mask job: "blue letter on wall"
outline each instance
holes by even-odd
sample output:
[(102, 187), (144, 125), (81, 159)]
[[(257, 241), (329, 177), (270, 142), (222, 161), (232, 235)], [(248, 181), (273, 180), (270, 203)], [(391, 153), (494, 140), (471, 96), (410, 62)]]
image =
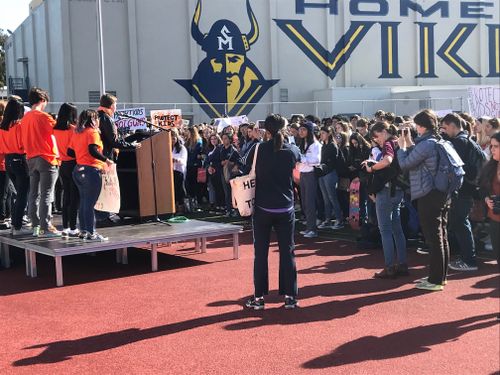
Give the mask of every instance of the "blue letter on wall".
[(382, 38), (382, 75), (378, 78), (402, 78), (399, 74), (398, 51), (398, 26), (401, 22), (381, 22)]
[(437, 54), (463, 78), (476, 77), (482, 77), (477, 73), (458, 55), (458, 52), (477, 25), (475, 24), (467, 24), (458, 24), (457, 26), (449, 37), (444, 43), (442, 47), (438, 50)]
[(338, 0), (331, 0), (327, 3), (306, 3), (305, 0), (296, 0), (296, 13), (299, 14), (305, 14), (305, 9), (308, 8), (321, 8), (325, 9), (329, 8), (329, 13), (332, 15), (337, 15), (338, 13)]
[[(445, 18), (449, 18), (449, 5), (447, 1), (439, 1), (437, 2), (426, 10), (424, 10), (422, 6), (415, 1), (407, 0), (400, 0), (400, 12), (401, 16), (408, 16), (410, 8), (415, 12), (419, 12), (423, 17), (427, 17), (439, 10), (441, 11), (440, 17)], [(453, 0), (451, 1), (457, 1)]]

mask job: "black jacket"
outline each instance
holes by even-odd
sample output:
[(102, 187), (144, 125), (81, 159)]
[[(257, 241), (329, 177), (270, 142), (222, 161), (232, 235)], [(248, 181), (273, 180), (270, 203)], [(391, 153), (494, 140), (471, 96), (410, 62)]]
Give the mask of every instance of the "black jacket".
[(103, 155), (112, 160), (115, 160), (113, 153), (113, 149), (130, 149), (135, 147), (121, 138), (118, 133), (117, 127), (113, 119), (109, 116), (103, 111), (98, 111), (98, 117), (99, 115), (101, 137), (103, 144)]
[[(465, 132), (461, 131), (456, 137), (452, 138), (447, 138), (452, 144), (458, 154), (464, 163), (464, 170), (467, 175), (477, 175), (478, 171), (471, 170), (472, 166), (468, 163), (470, 146), (469, 145), (470, 140)], [(476, 187), (469, 183), (464, 179), (462, 186), (458, 192), (460, 197), (472, 197), (475, 193)]]

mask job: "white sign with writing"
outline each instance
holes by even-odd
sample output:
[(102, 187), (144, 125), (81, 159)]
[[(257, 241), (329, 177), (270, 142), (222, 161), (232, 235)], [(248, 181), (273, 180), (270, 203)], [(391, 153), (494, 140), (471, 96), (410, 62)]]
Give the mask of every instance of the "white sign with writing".
[[(115, 113), (114, 119), (116, 124), (119, 131), (123, 133), (130, 132), (141, 129), (146, 129), (147, 125), (143, 122), (144, 121), (147, 120), (145, 107), (139, 108), (131, 108), (119, 110)], [(134, 118), (125, 117), (119, 115), (123, 115), (122, 114)], [(144, 120), (140, 122), (139, 120)]]
[(500, 86), (479, 86), (477, 87), (470, 87), (468, 91), (470, 111), (471, 115), (477, 118), (484, 116), (495, 117), (500, 117)]
[(182, 111), (179, 109), (172, 109), (168, 110), (157, 110), (151, 111), (151, 119), (152, 123), (158, 126), (165, 128), (179, 127), (183, 124), (182, 117)]

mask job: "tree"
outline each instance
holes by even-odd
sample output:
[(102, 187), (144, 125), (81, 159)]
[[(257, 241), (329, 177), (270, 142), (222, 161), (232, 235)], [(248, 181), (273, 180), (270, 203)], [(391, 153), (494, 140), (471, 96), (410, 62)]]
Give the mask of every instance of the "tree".
[(7, 41), (9, 35), (2, 29), (0, 27), (0, 88), (1, 88), (6, 85), (6, 73), (5, 54), (5, 45)]

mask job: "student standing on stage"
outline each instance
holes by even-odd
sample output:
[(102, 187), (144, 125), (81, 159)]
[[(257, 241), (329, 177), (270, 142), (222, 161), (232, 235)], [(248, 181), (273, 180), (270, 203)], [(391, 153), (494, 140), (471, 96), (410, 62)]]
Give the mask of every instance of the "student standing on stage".
[(177, 129), (173, 127), (171, 131), (172, 143), (172, 153), (173, 167), (174, 183), (175, 199), (177, 207), (177, 212), (184, 212), (184, 201), (186, 193), (184, 181), (185, 183), (186, 170), (188, 155), (186, 147), (182, 143)]
[(25, 152), (22, 146), (20, 128), (20, 121), (24, 114), (24, 107), (23, 103), (15, 98), (10, 98), (5, 108), (4, 115), (0, 127), (0, 153), (5, 154), (5, 159), (6, 171), (15, 188), (17, 195), (12, 211), (12, 231), (14, 235), (32, 234), (32, 229), (23, 226), (23, 218), (26, 208), (29, 189), (29, 178), (28, 169)]
[(114, 164), (113, 160), (103, 155), (103, 143), (100, 136), (98, 115), (96, 111), (88, 109), (82, 112), (79, 117), (75, 133), (72, 138), (68, 150), (68, 155), (76, 158), (76, 166), (73, 172), (73, 178), (79, 190), (80, 201), (79, 212), (80, 228), (81, 232), (80, 237), (84, 240), (94, 242), (101, 242), (109, 240), (95, 231), (95, 216), (94, 207), (98, 199), (101, 189), (102, 179), (101, 174), (105, 171), (106, 167)]
[(285, 309), (292, 309), (298, 306), (297, 295), (298, 295), (296, 266), (294, 252), (294, 232), (295, 220), (293, 182), (292, 173), (301, 156), (298, 147), (284, 142), (284, 136), (285, 119), (279, 115), (269, 115), (265, 121), (266, 134), (268, 141), (260, 144), (257, 154), (256, 169), (256, 181), (255, 210), (252, 218), (255, 254), (254, 267), (254, 297), (246, 302), (246, 307), (256, 310), (264, 310), (264, 296), (269, 293), (268, 257), (271, 231), (274, 227), (277, 237), (280, 261), (279, 278), (279, 294), (285, 297)]
[[(100, 105), (98, 109), (99, 124), (100, 135), (103, 147), (102, 154), (107, 158), (116, 161), (118, 156), (118, 150), (123, 149), (128, 149), (139, 148), (141, 145), (135, 142), (130, 143), (123, 140), (118, 131), (114, 118), (117, 108), (117, 97), (107, 93), (100, 97)], [(108, 220), (114, 223), (119, 220), (118, 216), (110, 213), (102, 213), (97, 215), (99, 220)]]
[(54, 128), (54, 133), (59, 150), (61, 163), (60, 170), (60, 174), (63, 186), (63, 192), (62, 215), (63, 227), (62, 236), (77, 237), (79, 232), (76, 226), (77, 222), (77, 215), (79, 203), (79, 194), (78, 189), (72, 177), (73, 171), (76, 165), (76, 159), (67, 155), (67, 150), (76, 127), (77, 117), (77, 107), (70, 103), (64, 103), (60, 108), (57, 118), (56, 124)]
[(31, 89), (28, 98), (32, 109), (21, 119), (21, 128), (22, 144), (26, 153), (30, 179), (29, 200), (28, 208), (33, 227), (33, 236), (56, 237), (62, 235), (51, 222), (52, 217), (51, 210), (54, 197), (54, 189), (58, 174), (59, 156), (56, 141), (52, 131), (56, 121), (49, 114), (44, 112), (50, 98), (46, 91), (36, 87)]

